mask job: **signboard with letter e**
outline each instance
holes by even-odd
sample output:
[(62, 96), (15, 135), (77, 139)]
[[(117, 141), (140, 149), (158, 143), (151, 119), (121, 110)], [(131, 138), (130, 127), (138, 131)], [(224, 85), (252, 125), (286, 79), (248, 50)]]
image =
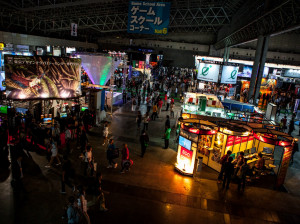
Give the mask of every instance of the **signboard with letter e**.
[(236, 84), (238, 69), (238, 67), (232, 66), (223, 66), (221, 81), (221, 83), (228, 84)]
[(199, 63), (198, 70), (198, 72), (197, 79), (205, 81), (216, 82), (218, 82), (219, 71), (220, 65), (216, 64), (211, 64)]
[(168, 31), (170, 8), (171, 2), (159, 2), (137, 1), (130, 1), (129, 5), (128, 20), (127, 32), (130, 33), (150, 34), (154, 34), (167, 35)]
[(71, 23), (71, 36), (77, 36), (77, 26), (79, 26), (75, 23)]

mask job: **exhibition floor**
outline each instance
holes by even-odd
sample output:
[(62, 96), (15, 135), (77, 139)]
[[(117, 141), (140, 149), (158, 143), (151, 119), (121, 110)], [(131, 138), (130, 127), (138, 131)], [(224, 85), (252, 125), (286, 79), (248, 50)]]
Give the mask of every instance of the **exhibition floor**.
[[(103, 175), (103, 189), (110, 194), (105, 194), (107, 207), (109, 211), (105, 213), (98, 211), (96, 206), (92, 206), (89, 211), (92, 223), (188, 223), (192, 222), (209, 223), (300, 223), (300, 197), (290, 194), (267, 189), (248, 186), (243, 194), (237, 193), (237, 184), (232, 184), (227, 192), (222, 190), (215, 180), (216, 174), (209, 169), (204, 168), (205, 173), (211, 172), (210, 175), (197, 178), (183, 176), (174, 171), (174, 164), (176, 160), (175, 142), (171, 141), (170, 148), (166, 150), (162, 149), (163, 144), (162, 135), (164, 127), (164, 118), (167, 113), (163, 111), (162, 115), (158, 120), (150, 122), (149, 129), (150, 143), (144, 158), (140, 158), (140, 148), (135, 120), (136, 112), (132, 112), (129, 104), (115, 111), (110, 129), (116, 144), (119, 148), (124, 143), (128, 144), (131, 158), (134, 162), (131, 171), (120, 175), (120, 168), (107, 170), (106, 147), (102, 145), (102, 128), (93, 128), (88, 138), (90, 143), (93, 147), (93, 155)], [(66, 189), (67, 195), (60, 194), (60, 168), (54, 168), (48, 169), (44, 168), (46, 161), (46, 156), (31, 152), (32, 157), (25, 158), (27, 166), (24, 176), (24, 185), (27, 193), (13, 193), (10, 183), (10, 172), (1, 172), (0, 197), (0, 223), (29, 223), (33, 224), (38, 223), (52, 224), (64, 223), (61, 218), (64, 206), (68, 197), (72, 191), (70, 187)], [(88, 184), (88, 180), (83, 178), (80, 163), (78, 158), (79, 152), (75, 150), (71, 156), (71, 160), (81, 180)], [(175, 125), (175, 120), (171, 119), (171, 126)], [(92, 200), (92, 196), (88, 195), (88, 201)], [(117, 160), (120, 165), (120, 159)]]

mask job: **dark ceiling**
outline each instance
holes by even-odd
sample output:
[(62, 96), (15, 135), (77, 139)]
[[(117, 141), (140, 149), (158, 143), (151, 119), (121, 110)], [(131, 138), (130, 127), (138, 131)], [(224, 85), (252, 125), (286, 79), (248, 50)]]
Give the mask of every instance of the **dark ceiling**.
[[(7, 31), (70, 39), (96, 42), (98, 38), (119, 35), (117, 36), (136, 37), (136, 35), (130, 35), (126, 33), (127, 28), (128, 0), (0, 0), (0, 30)], [(212, 33), (216, 34), (224, 25), (229, 25), (233, 16), (237, 11), (247, 1), (243, 0), (163, 0), (171, 2), (171, 8), (169, 29), (169, 33)], [(78, 23), (78, 37), (71, 37), (70, 32), (71, 23)], [(155, 39), (155, 35), (151, 38)]]

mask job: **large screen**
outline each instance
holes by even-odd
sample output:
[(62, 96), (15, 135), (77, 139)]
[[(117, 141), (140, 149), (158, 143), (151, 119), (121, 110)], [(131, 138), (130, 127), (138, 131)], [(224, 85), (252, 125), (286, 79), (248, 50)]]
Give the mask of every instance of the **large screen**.
[(7, 98), (14, 99), (32, 99), (55, 98), (73, 98), (81, 95), (80, 76), (81, 60), (73, 58), (46, 57), (36, 56), (19, 56), (5, 55), (5, 73), (6, 91)]
[(189, 150), (191, 150), (191, 141), (181, 136), (179, 136), (179, 145), (180, 145), (185, 148)]
[(198, 66), (198, 73), (197, 78), (200, 80), (208, 81), (213, 82), (218, 82), (219, 71), (220, 65), (216, 64), (211, 64), (199, 63)]
[(228, 84), (236, 84), (238, 69), (238, 67), (232, 66), (223, 66), (221, 81), (221, 83)]
[(5, 105), (0, 105), (0, 113), (5, 114), (7, 114), (7, 108), (9, 108)]
[(252, 70), (252, 66), (244, 66), (242, 72), (240, 72), (236, 75), (239, 77), (251, 78)]

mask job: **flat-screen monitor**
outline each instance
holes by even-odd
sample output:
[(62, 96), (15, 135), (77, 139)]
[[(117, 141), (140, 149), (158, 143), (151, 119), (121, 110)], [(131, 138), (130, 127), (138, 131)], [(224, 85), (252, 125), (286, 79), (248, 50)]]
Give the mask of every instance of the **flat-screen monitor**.
[(249, 149), (248, 149), (244, 151), (244, 155), (246, 156), (249, 155)]
[(236, 154), (234, 153), (229, 156), (232, 157), (234, 160), (236, 158)]
[(250, 153), (252, 154), (256, 153), (256, 148), (254, 147), (250, 149)]
[(270, 154), (274, 151), (272, 149), (268, 147), (264, 147), (263, 149), (263, 153)]
[(185, 148), (189, 150), (191, 150), (191, 141), (181, 136), (179, 136), (179, 145), (180, 145)]
[(51, 124), (52, 122), (52, 118), (43, 118), (43, 124)]
[(0, 113), (3, 114), (7, 114), (7, 108), (9, 108), (5, 105), (0, 105)]
[(83, 107), (82, 106), (81, 111), (84, 111), (88, 109), (88, 107)]
[(67, 117), (67, 113), (60, 113), (60, 117), (62, 118), (66, 118)]

